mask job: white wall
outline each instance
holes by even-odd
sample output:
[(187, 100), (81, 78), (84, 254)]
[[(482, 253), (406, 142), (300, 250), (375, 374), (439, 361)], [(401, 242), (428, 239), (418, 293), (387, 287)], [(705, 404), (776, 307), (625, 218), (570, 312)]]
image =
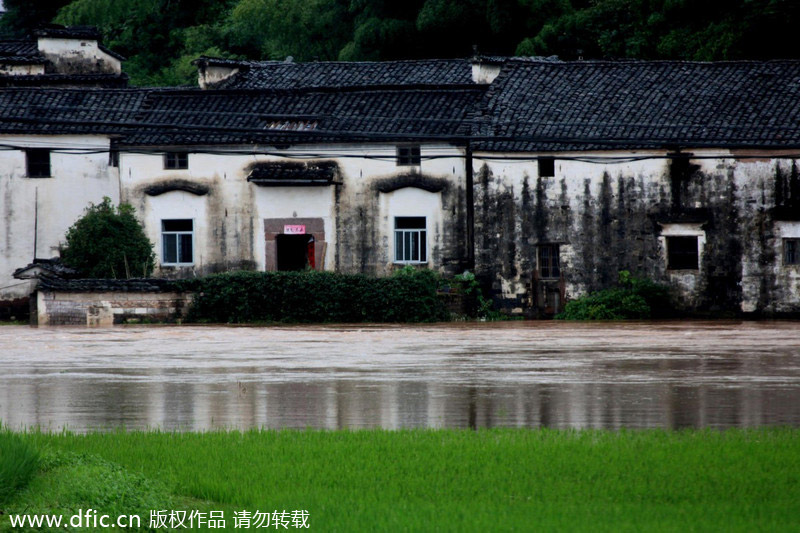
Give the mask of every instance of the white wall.
[(101, 50), (96, 40), (89, 40), (69, 39), (50, 37), (38, 37), (38, 50), (55, 64), (58, 72), (64, 72), (65, 68), (70, 68), (74, 65), (93, 65), (92, 70), (117, 74), (121, 73), (121, 61)]
[[(116, 203), (119, 199), (119, 181), (117, 170), (108, 166), (108, 154), (103, 152), (90, 154), (51, 153), (51, 178), (27, 178), (25, 153), (19, 149), (0, 152), (0, 271), (0, 298), (8, 299), (27, 295), (27, 284), (10, 276), (14, 270), (30, 263), (35, 257), (46, 258), (58, 256), (59, 246), (63, 243), (67, 229), (79, 218), (90, 203), (100, 203), (106, 195)], [(17, 147), (46, 148), (70, 147), (91, 150), (109, 150), (109, 138), (97, 136), (2, 136), (0, 144)], [(37, 219), (36, 197), (38, 196), (38, 224), (36, 246), (34, 251), (34, 229)]]

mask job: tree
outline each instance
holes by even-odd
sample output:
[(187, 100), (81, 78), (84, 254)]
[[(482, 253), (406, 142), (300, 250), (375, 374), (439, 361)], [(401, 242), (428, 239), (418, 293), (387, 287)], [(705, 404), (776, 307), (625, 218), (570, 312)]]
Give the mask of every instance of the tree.
[(51, 22), (61, 8), (70, 3), (70, 0), (4, 0), (3, 5), (5, 12), (0, 19), (0, 33), (5, 37), (22, 37), (32, 32), (37, 26)]
[(89, 205), (84, 214), (66, 233), (66, 244), (61, 253), (62, 260), (66, 265), (78, 270), (84, 278), (118, 278), (147, 277), (152, 273), (154, 266), (154, 258), (153, 245), (147, 237), (142, 226), (134, 215), (134, 208), (128, 204), (121, 204), (118, 208), (113, 205), (110, 198), (105, 197), (102, 203)]

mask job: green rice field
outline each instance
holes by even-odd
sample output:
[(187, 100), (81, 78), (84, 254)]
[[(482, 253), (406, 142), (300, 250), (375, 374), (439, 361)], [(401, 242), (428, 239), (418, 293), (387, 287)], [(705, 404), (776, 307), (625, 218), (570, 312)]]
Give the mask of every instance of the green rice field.
[(494, 430), (310, 431), (266, 431), (190, 433), (148, 432), (101, 432), (86, 434), (0, 431), (0, 531), (12, 530), (8, 515), (58, 513), (66, 516), (88, 507), (109, 515), (141, 513), (141, 530), (148, 530), (150, 510), (222, 511), (229, 531), (234, 529), (234, 513), (307, 510), (309, 531), (793, 531), (800, 529), (800, 429), (659, 431)]

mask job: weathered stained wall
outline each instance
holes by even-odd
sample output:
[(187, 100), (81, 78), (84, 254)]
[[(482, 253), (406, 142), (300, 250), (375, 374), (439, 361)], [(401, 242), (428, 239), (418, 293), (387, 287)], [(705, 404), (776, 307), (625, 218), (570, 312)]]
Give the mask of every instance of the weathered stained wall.
[[(464, 271), (466, 258), (463, 159), (457, 149), (446, 146), (423, 147), (423, 161), (416, 167), (396, 166), (396, 146), (373, 146), (367, 151), (363, 145), (328, 145), (284, 150), (288, 157), (256, 155), (251, 152), (225, 154), (189, 153), (187, 170), (164, 169), (163, 155), (125, 152), (120, 155), (122, 199), (134, 205), (156, 250), (158, 268), (155, 275), (170, 277), (200, 276), (227, 270), (268, 268), (265, 221), (319, 218), (324, 222), (324, 256), (316, 259), (327, 270), (385, 275), (397, 267), (393, 261), (394, 239), (393, 216), (426, 216), (428, 225), (428, 266), (451, 275)], [(292, 161), (293, 152), (298, 154), (319, 153), (319, 160), (334, 161), (338, 166), (336, 184), (325, 186), (259, 186), (246, 181), (253, 162)], [(194, 265), (177, 267), (161, 265), (161, 222), (165, 219), (192, 219), (194, 223)], [(425, 156), (437, 156), (429, 161)]]
[(3, 151), (0, 160), (0, 301), (27, 296), (30, 292), (30, 283), (13, 279), (12, 274), (15, 269), (28, 265), (35, 258), (57, 257), (67, 230), (83, 213), (90, 203), (100, 203), (106, 195), (116, 203), (119, 199), (119, 177), (116, 168), (109, 167), (108, 159), (109, 138), (98, 136), (4, 136), (0, 143), (15, 146), (35, 148), (48, 148), (71, 147), (99, 153), (50, 153), (51, 177), (41, 178), (27, 177), (25, 152), (21, 150)]
[[(531, 288), (537, 265), (537, 244), (559, 243), (563, 282), (567, 299), (612, 285), (621, 269), (671, 285), (681, 308), (694, 311), (775, 313), (800, 311), (799, 266), (783, 266), (781, 256), (782, 237), (800, 236), (800, 226), (777, 222), (774, 206), (791, 204), (800, 193), (788, 194), (797, 175), (796, 166), (790, 161), (773, 158), (740, 160), (728, 153), (694, 151), (696, 158), (667, 158), (665, 153), (640, 153), (632, 155), (654, 158), (617, 164), (556, 159), (555, 177), (539, 177), (536, 163), (476, 161), (476, 251), (477, 273), (491, 285), (494, 295), (508, 311), (531, 312)], [(667, 270), (665, 235), (697, 234), (701, 245), (699, 270)], [(775, 231), (776, 222), (782, 229), (780, 235)]]
[(73, 39), (50, 37), (38, 37), (38, 49), (51, 63), (46, 67), (46, 71), (61, 74), (75, 74), (98, 73), (121, 74), (121, 61), (117, 58), (110, 55), (100, 48), (96, 40), (88, 39)]
[(98, 293), (39, 291), (36, 296), (36, 308), (35, 323), (41, 326), (50, 325), (80, 325), (109, 326), (133, 319), (161, 321), (172, 320), (184, 317), (192, 300), (192, 293), (135, 292), (102, 292)]
[(466, 267), (466, 219), (464, 183), (464, 161), (461, 151), (452, 147), (423, 145), (421, 165), (414, 167), (395, 165), (395, 146), (379, 147), (369, 153), (382, 158), (376, 160), (355, 158), (341, 160), (344, 184), (336, 189), (335, 205), (337, 226), (336, 270), (349, 273), (363, 273), (385, 275), (402, 266), (394, 263), (394, 216), (423, 216), (427, 217), (428, 266), (448, 275), (460, 274)]

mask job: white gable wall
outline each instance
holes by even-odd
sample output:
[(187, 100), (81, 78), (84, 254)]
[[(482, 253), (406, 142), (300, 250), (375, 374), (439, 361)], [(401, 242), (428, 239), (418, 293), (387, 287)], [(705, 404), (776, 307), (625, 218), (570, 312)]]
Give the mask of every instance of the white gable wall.
[[(59, 255), (59, 247), (63, 243), (67, 229), (79, 218), (90, 203), (100, 203), (106, 195), (115, 202), (119, 202), (119, 177), (116, 169), (108, 166), (108, 152), (81, 154), (51, 152), (51, 178), (27, 178), (25, 151), (9, 150), (0, 152), (0, 257), (0, 300), (27, 296), (27, 288), (11, 276), (14, 270), (30, 263), (35, 258), (49, 258)], [(109, 138), (100, 136), (2, 136), (0, 144), (13, 147), (50, 148), (67, 147), (88, 150), (109, 150)], [(34, 235), (36, 235), (36, 249), (34, 249)], [(36, 206), (38, 197), (38, 218)]]

